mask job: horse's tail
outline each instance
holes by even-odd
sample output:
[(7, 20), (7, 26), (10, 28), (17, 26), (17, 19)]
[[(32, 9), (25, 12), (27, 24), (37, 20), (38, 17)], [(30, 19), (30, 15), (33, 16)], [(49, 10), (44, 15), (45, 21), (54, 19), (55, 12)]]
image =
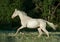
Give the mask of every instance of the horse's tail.
[(53, 23), (46, 21), (49, 26), (51, 26), (55, 31), (56, 29), (56, 27)]

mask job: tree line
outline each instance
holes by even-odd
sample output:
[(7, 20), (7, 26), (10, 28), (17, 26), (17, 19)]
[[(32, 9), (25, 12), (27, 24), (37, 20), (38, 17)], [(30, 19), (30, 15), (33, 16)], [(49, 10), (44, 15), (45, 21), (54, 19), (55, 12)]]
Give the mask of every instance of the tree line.
[[(21, 25), (20, 22), (20, 21), (19, 17), (16, 17), (16, 18), (12, 20), (11, 17), (11, 16), (13, 13), (16, 7), (19, 11), (20, 10), (26, 12), (28, 16), (32, 17), (33, 18), (41, 18), (47, 20), (56, 24), (60, 25), (60, 0), (1, 0), (0, 3), (0, 27), (4, 26), (4, 28), (7, 27), (8, 28), (9, 27), (15, 27)], [(8, 24), (8, 27), (7, 26)]]

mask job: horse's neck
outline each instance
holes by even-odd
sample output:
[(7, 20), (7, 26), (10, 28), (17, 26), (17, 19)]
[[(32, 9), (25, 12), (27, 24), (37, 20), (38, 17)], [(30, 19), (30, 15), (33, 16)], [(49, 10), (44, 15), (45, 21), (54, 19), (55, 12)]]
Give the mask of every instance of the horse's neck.
[(28, 20), (31, 19), (32, 19), (32, 18), (28, 16), (24, 16), (26, 20), (27, 18)]
[(21, 20), (21, 21), (25, 21), (30, 19), (32, 18), (24, 15), (22, 15), (20, 14), (19, 16)]

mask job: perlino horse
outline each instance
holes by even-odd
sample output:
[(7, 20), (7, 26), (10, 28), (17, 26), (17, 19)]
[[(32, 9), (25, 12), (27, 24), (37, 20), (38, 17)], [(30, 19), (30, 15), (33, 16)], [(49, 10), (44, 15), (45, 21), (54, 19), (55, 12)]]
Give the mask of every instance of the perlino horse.
[(35, 19), (28, 16), (27, 15), (25, 12), (17, 10), (16, 8), (12, 16), (12, 18), (13, 18), (17, 16), (20, 16), (18, 17), (22, 20), (21, 21), (22, 26), (17, 29), (17, 31), (14, 35), (14, 36), (18, 34), (16, 33), (18, 33), (20, 29), (22, 29), (26, 27), (31, 28), (37, 28), (39, 33), (38, 37), (39, 37), (43, 34), (42, 33), (43, 30), (46, 34), (48, 38), (49, 36), (49, 34), (47, 30), (46, 29), (46, 23), (50, 26), (55, 30), (56, 29), (54, 24), (42, 19)]

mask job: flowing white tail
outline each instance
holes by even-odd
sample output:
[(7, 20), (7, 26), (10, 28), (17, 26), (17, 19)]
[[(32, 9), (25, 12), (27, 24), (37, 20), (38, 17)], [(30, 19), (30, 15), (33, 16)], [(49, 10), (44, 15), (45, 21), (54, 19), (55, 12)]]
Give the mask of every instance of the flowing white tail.
[(55, 31), (56, 29), (56, 28), (54, 24), (50, 22), (46, 21), (49, 26), (52, 27)]

